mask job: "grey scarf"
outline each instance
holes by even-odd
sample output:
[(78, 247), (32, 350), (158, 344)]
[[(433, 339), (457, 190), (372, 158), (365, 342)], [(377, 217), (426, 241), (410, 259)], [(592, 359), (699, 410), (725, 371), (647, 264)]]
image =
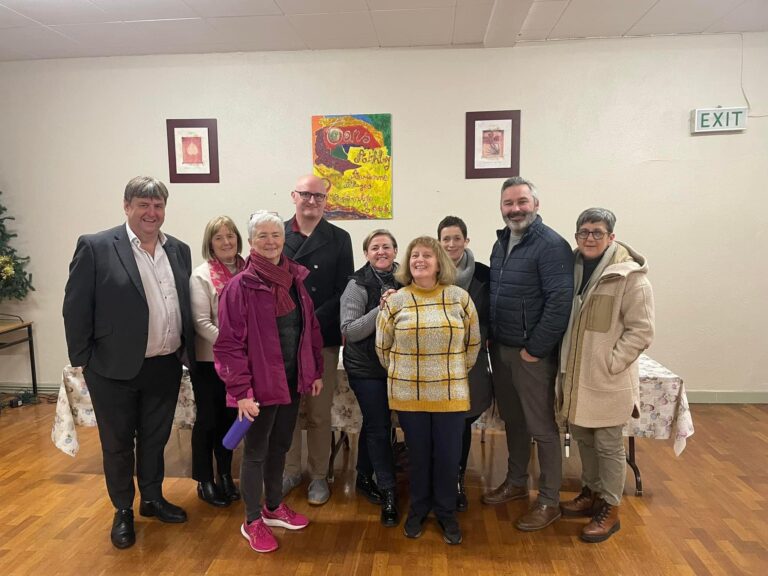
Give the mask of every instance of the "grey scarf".
[(456, 265), (457, 273), (455, 284), (456, 285), (468, 291), (470, 285), (475, 272), (475, 260), (472, 251), (465, 248), (464, 254)]

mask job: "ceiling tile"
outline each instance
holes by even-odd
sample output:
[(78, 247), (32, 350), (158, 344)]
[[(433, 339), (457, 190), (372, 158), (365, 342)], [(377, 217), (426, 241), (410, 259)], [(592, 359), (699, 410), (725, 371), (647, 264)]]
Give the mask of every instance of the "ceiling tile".
[(37, 23), (6, 8), (0, 6), (0, 28), (19, 27), (36, 25)]
[(721, 19), (710, 26), (706, 31), (709, 32), (742, 32), (753, 31), (755, 32), (768, 30), (768, 2), (765, 0), (749, 0), (736, 8)]
[(0, 37), (0, 53), (15, 52), (23, 55), (23, 59), (63, 58), (88, 56), (87, 48), (71, 39), (65, 37), (46, 27), (38, 25), (31, 27), (4, 29)]
[(488, 25), (488, 23), (493, 7), (493, 2), (484, 2), (464, 3), (456, 6), (455, 13), (453, 37), (452, 44), (475, 44), (483, 42)]
[(86, 0), (2, 0), (2, 5), (42, 24), (71, 24), (109, 21), (110, 17), (102, 10)]
[(498, 47), (513, 46), (533, 3), (533, 0), (496, 0), (492, 11), (484, 41), (485, 47)]
[(535, 1), (531, 7), (521, 29), (524, 31), (528, 29), (535, 30), (551, 30), (557, 22), (568, 3), (568, 0), (558, 0), (554, 1)]
[(312, 49), (357, 48), (379, 47), (379, 42), (369, 12), (354, 12), (350, 13), (303, 15), (289, 15), (288, 19), (306, 44)]
[(270, 50), (299, 50), (308, 48), (285, 16), (266, 15), (262, 16), (217, 18), (206, 19), (210, 26), (243, 51)]
[(199, 15), (181, 0), (90, 0), (92, 4), (103, 10), (112, 20), (142, 20), (187, 18)]
[(454, 8), (449, 7), (432, 9), (375, 11), (371, 14), (381, 47), (425, 46), (450, 45), (453, 33)]
[(519, 32), (517, 36), (517, 40), (521, 42), (532, 41), (540, 41), (547, 40), (551, 29), (536, 30), (532, 29), (526, 29)]
[(628, 31), (627, 35), (640, 35), (702, 32), (726, 15), (744, 0), (660, 0), (647, 14)]
[(280, 15), (283, 13), (273, 0), (184, 0), (186, 4), (196, 11), (200, 16), (209, 17), (246, 16), (261, 15)]
[(362, 11), (368, 11), (368, 6), (365, 0), (275, 0), (276, 3), (285, 14), (309, 14), (332, 13)]
[(435, 8), (444, 7), (452, 7), (456, 5), (456, 0), (366, 0), (372, 12), (373, 11), (402, 10), (409, 9)]
[(619, 37), (625, 34), (658, 0), (611, 0), (607, 2), (603, 0), (572, 0), (567, 7), (551, 32), (549, 38)]

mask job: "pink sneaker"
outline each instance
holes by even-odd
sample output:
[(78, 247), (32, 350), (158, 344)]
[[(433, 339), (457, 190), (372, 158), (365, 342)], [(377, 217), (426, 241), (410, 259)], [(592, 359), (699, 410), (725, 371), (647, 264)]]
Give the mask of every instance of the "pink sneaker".
[(267, 526), (283, 527), (292, 530), (299, 530), (304, 528), (310, 523), (307, 517), (292, 510), (284, 503), (281, 503), (277, 509), (273, 511), (269, 511), (265, 504), (262, 509), (262, 519)]
[(244, 522), (241, 526), (241, 533), (249, 542), (250, 546), (254, 551), (262, 553), (272, 552), (278, 548), (278, 542), (274, 537), (270, 528), (265, 523), (263, 517), (250, 523)]

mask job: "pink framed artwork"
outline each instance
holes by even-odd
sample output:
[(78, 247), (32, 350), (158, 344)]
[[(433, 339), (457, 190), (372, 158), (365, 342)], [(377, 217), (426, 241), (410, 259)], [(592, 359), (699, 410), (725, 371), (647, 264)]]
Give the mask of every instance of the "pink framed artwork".
[(217, 119), (166, 119), (168, 150), (170, 183), (219, 183), (219, 173)]

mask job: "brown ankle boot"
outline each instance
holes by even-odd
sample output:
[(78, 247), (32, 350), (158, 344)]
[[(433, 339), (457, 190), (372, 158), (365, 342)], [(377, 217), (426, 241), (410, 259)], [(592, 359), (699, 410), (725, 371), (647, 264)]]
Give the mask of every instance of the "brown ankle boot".
[(596, 504), (599, 499), (597, 494), (592, 492), (589, 487), (584, 486), (578, 496), (571, 500), (565, 502), (561, 502), (560, 507), (564, 516), (569, 517), (592, 517), (599, 509)]
[(614, 506), (603, 501), (602, 506), (589, 523), (583, 528), (580, 537), (583, 541), (593, 543), (601, 542), (606, 540), (614, 533), (620, 529), (619, 511), (618, 506)]

